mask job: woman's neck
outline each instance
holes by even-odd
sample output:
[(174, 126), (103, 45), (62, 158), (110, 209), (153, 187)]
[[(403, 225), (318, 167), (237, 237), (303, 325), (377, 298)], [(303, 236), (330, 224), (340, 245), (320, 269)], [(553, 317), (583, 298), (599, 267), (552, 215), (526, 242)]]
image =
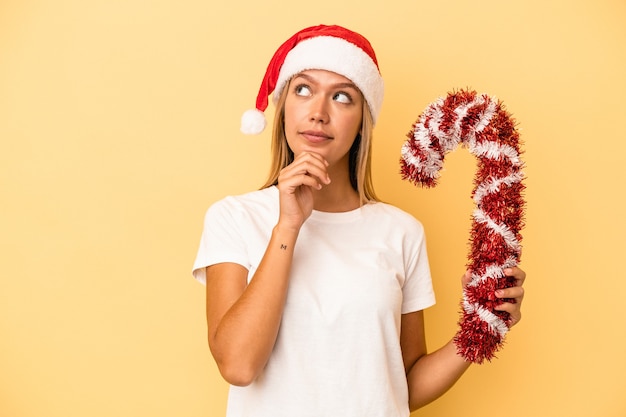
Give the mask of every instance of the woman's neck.
[(331, 183), (323, 186), (321, 190), (314, 190), (314, 209), (318, 211), (331, 212), (344, 212), (353, 210), (361, 206), (358, 192), (353, 188), (346, 168), (345, 172), (330, 172)]

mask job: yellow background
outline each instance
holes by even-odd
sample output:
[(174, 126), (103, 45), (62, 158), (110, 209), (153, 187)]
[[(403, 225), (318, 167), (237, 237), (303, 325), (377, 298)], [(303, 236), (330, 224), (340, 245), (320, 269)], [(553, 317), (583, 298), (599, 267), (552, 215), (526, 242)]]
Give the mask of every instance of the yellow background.
[(420, 218), (426, 227), (438, 304), (426, 313), (429, 347), (437, 347), (454, 334), (467, 246), (474, 160), (465, 149), (449, 155), (439, 188), (420, 190), (399, 178), (398, 153), (412, 122), (429, 102), (455, 88), (467, 87), (498, 96), (517, 118), (524, 142), (528, 201), (522, 266), (528, 273), (523, 321), (510, 333), (497, 361), (472, 369), (446, 396), (414, 415), (432, 417), (497, 415), (526, 416), (617, 417), (626, 415), (623, 376), (626, 372), (626, 344), (623, 199), (626, 161), (626, 4), (623, 0), (421, 1), (376, 2), (324, 0), (308, 3), (270, 1), (80, 0), (2, 0), (0, 12), (0, 415), (9, 417), (134, 416), (223, 416), (227, 389), (216, 371), (205, 342), (204, 289), (190, 275), (206, 207), (221, 197), (258, 188), (266, 176), (269, 158), (269, 131), (258, 137), (245, 137), (237, 131), (241, 113), (252, 106), (263, 72), (274, 49), (297, 29), (319, 23), (340, 23), (365, 34), (375, 46), (386, 82), (386, 97), (375, 139), (374, 176), (379, 195)]

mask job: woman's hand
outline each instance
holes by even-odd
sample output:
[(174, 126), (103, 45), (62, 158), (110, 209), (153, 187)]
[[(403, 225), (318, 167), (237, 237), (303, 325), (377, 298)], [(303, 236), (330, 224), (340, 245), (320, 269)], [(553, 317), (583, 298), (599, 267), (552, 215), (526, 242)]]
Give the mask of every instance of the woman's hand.
[(281, 170), (278, 179), (278, 183), (280, 207), (279, 225), (291, 228), (298, 230), (310, 215), (313, 209), (313, 190), (319, 190), (325, 185), (330, 184), (330, 179), (327, 171), (328, 163), (323, 157), (318, 154), (309, 152), (303, 152), (295, 158), (291, 164)]
[[(504, 269), (505, 276), (515, 277), (515, 286), (495, 291), (495, 297), (502, 299), (507, 298), (516, 300), (513, 302), (505, 302), (494, 308), (497, 309), (495, 310), (508, 312), (510, 316), (509, 327), (511, 327), (518, 323), (521, 319), (521, 306), (524, 296), (524, 290), (523, 285), (526, 277), (526, 273), (518, 267)], [(463, 287), (467, 286), (471, 280), (471, 275), (469, 271), (467, 271), (462, 278)]]
[(505, 275), (508, 276), (514, 277), (516, 285), (508, 288), (497, 290), (494, 294), (500, 299), (505, 298), (514, 299), (516, 302), (505, 302), (494, 308), (499, 311), (505, 311), (509, 313), (510, 317), (508, 324), (511, 327), (518, 323), (521, 319), (521, 306), (524, 296), (524, 291), (523, 284), (525, 280), (526, 274), (524, 271), (517, 267), (509, 268), (504, 270)]

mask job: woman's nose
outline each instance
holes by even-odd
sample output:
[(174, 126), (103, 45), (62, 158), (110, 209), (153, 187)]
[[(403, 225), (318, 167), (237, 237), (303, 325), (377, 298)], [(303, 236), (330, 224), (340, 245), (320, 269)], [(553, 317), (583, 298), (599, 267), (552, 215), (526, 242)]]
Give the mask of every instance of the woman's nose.
[(328, 122), (329, 118), (326, 99), (323, 97), (317, 97), (311, 101), (310, 116), (310, 120), (316, 122), (320, 122), (324, 123)]

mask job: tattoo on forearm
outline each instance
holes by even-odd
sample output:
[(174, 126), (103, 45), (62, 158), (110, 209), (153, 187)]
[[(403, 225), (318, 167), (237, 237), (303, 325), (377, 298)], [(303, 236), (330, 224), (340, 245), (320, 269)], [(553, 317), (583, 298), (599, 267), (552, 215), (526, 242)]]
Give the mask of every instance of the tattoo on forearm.
[(281, 250), (286, 250), (287, 248), (287, 246), (283, 244), (281, 244), (280, 247)]

